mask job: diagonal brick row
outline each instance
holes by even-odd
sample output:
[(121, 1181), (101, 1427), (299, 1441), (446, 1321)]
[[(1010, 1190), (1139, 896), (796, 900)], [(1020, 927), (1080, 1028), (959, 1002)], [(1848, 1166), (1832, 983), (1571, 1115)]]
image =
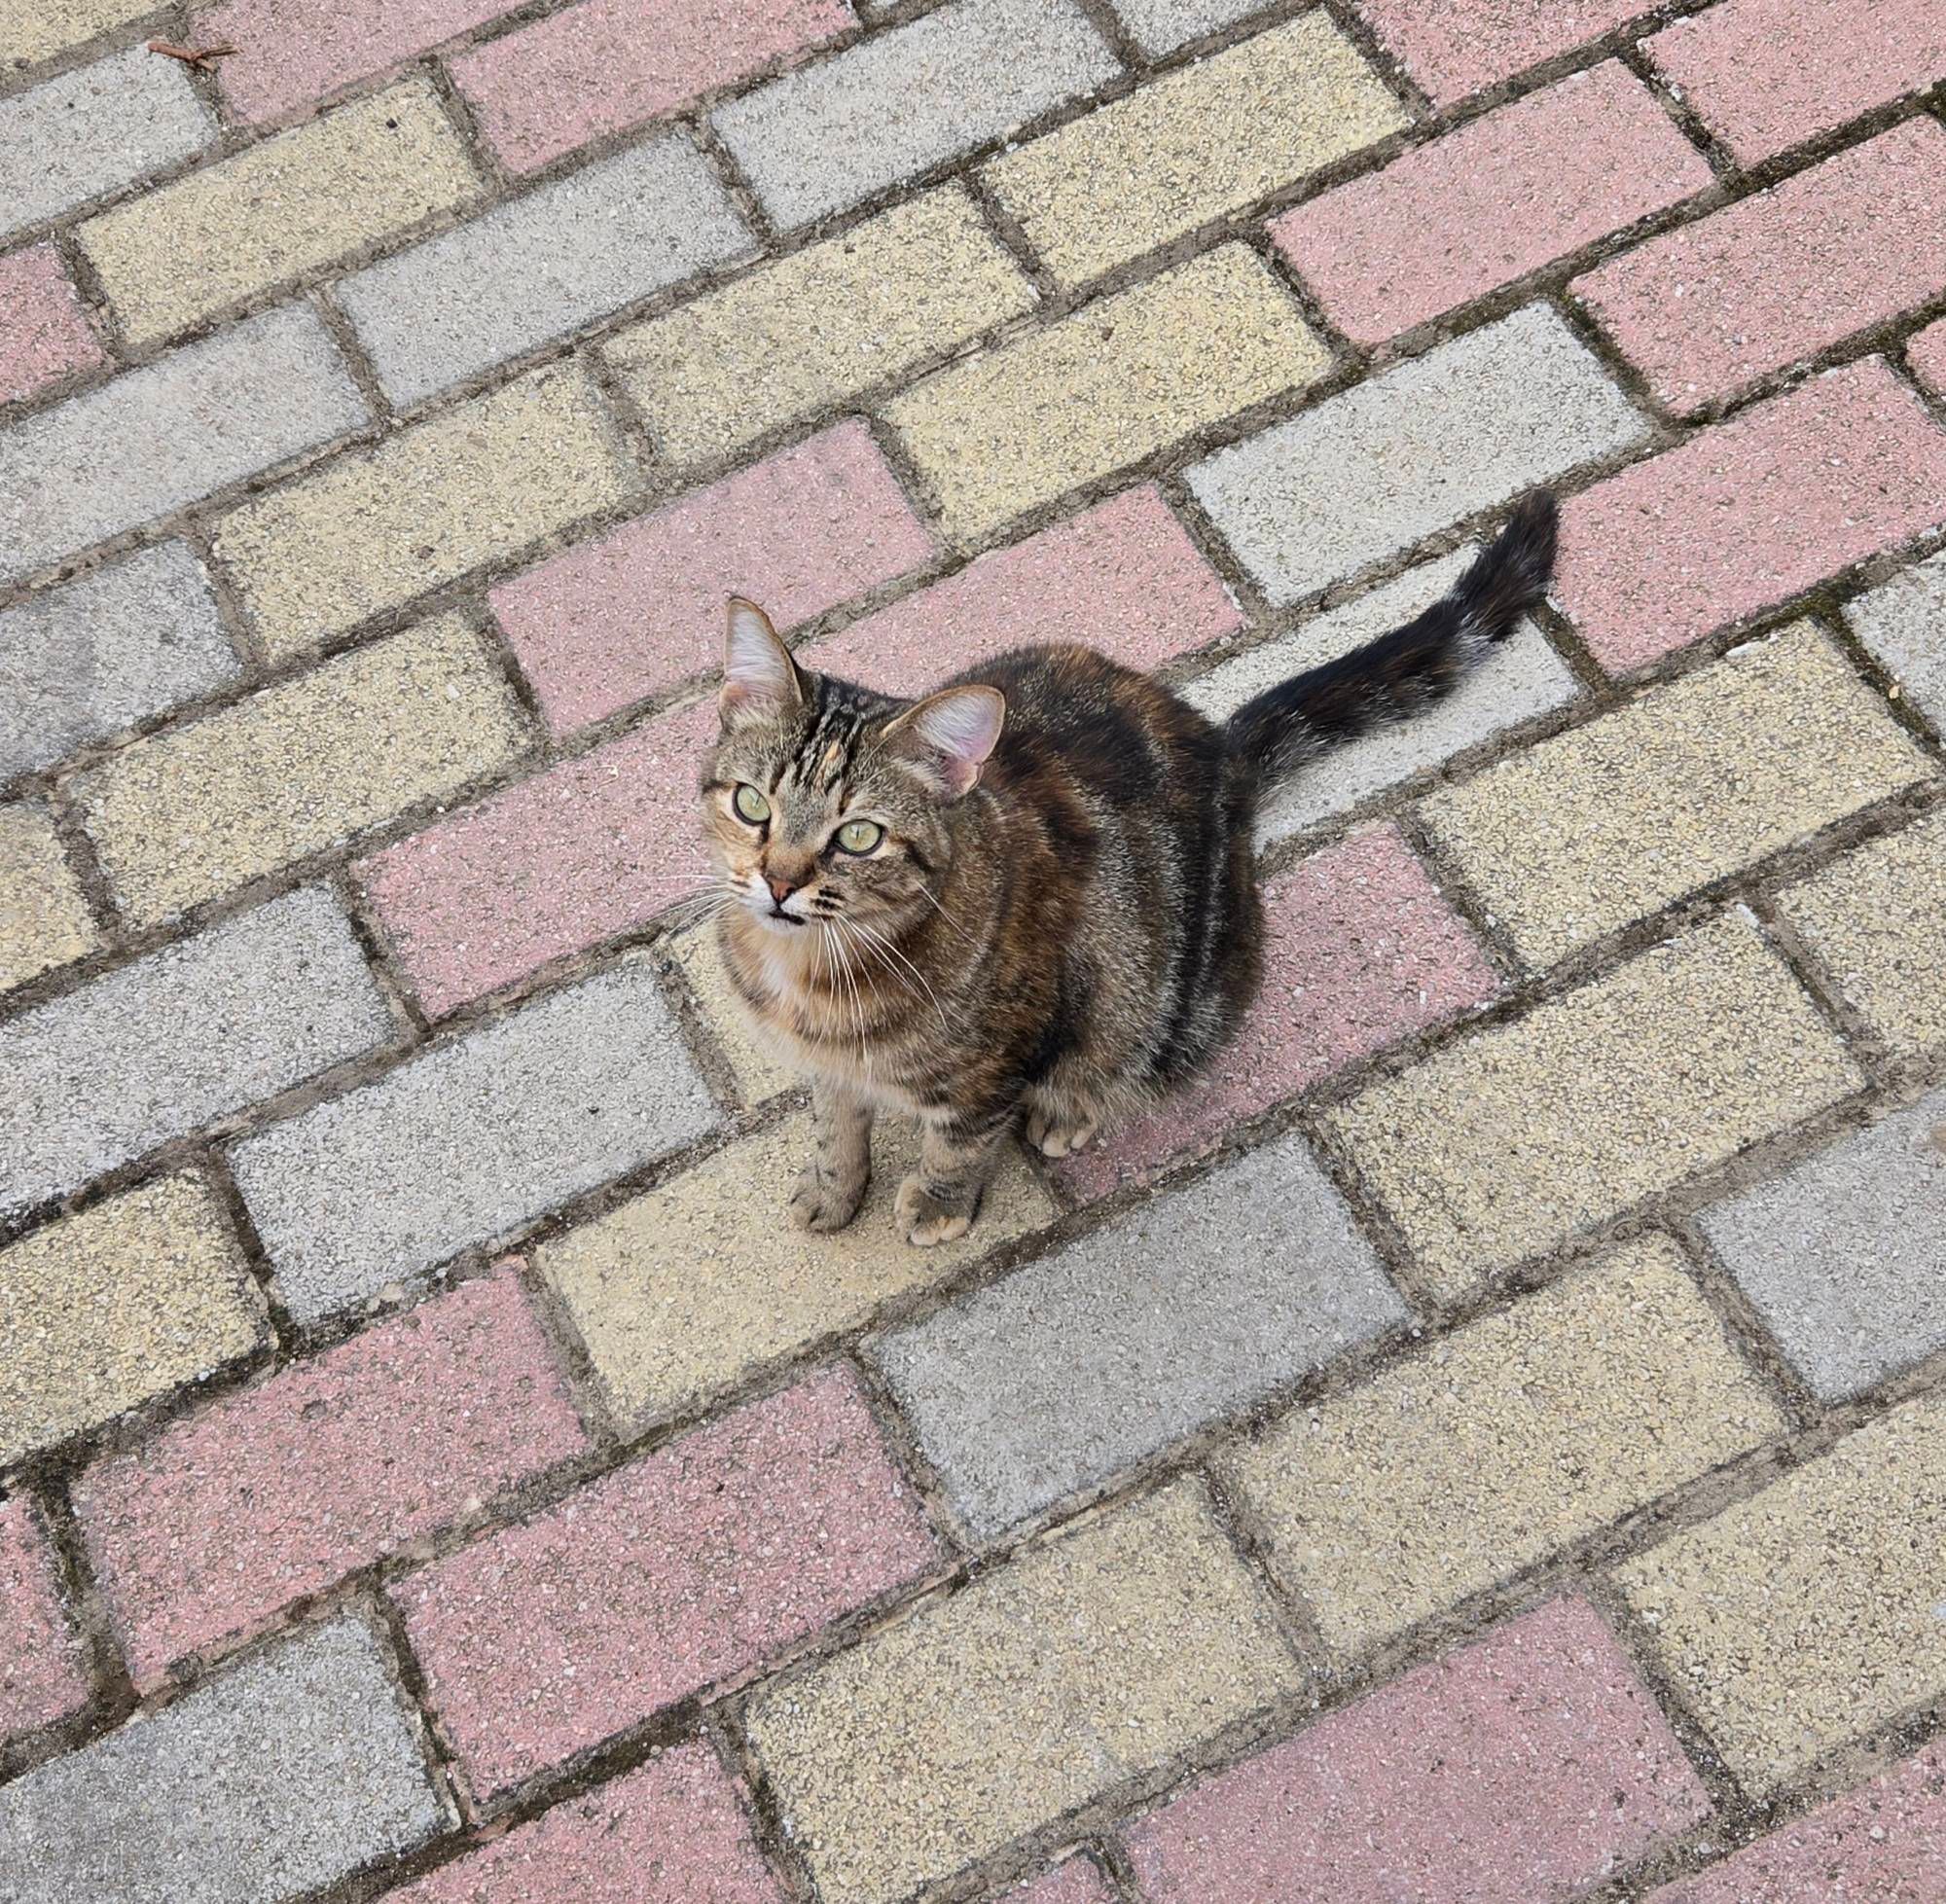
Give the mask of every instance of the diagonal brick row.
[[(919, 4), (222, 0), (181, 12), (85, 0), (6, 24), (0, 124), (0, 1893), (93, 1900), (897, 1900), (933, 1886), (1027, 1904), (1390, 1898), (1928, 1896), (1937, 1886), (1941, 1571), (1946, 847), (1939, 809), (1946, 363), (1935, 209), (1946, 37), (1924, 0), (1462, 0), (1266, 10), (1230, 0), (924, 0)], [(791, 1081), (749, 1046), (683, 898), (708, 876), (686, 820), (722, 593), (757, 593), (816, 664), (902, 692), (1027, 639), (1081, 639), (1171, 678), (1210, 714), (1423, 608), (1525, 487), (1567, 492), (1552, 601), (1436, 714), (1338, 754), (1264, 811), (1272, 970), (1244, 1034), (1201, 1090), (1053, 1171), (1010, 1163), (972, 1236), (927, 1257), (894, 1243), (884, 1206), (909, 1140), (888, 1125), (861, 1226), (835, 1239), (782, 1231), (767, 1199), (805, 1142)], [(142, 47), (183, 31), (238, 49), (198, 73)]]

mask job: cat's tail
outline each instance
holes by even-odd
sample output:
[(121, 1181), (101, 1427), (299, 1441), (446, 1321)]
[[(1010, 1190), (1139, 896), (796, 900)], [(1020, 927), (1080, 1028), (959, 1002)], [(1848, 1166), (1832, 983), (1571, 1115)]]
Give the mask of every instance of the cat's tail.
[(1450, 693), (1460, 680), (1543, 594), (1552, 570), (1557, 543), (1557, 507), (1551, 492), (1536, 489), (1522, 500), (1494, 543), (1472, 562), (1446, 596), (1398, 629), (1334, 661), (1293, 676), (1246, 701), (1226, 723), (1229, 754), (1264, 779), (1288, 772), (1335, 745), (1411, 717)]

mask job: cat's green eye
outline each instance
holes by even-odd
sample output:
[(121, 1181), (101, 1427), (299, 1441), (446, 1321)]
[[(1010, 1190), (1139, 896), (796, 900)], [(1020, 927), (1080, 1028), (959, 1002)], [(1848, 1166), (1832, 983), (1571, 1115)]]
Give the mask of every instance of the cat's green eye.
[(771, 806), (764, 794), (749, 784), (739, 784), (733, 795), (733, 805), (738, 815), (751, 825), (760, 825), (771, 817)]
[(883, 828), (876, 822), (865, 820), (853, 820), (841, 827), (837, 835), (837, 844), (845, 852), (861, 855), (869, 853), (879, 844), (883, 836)]

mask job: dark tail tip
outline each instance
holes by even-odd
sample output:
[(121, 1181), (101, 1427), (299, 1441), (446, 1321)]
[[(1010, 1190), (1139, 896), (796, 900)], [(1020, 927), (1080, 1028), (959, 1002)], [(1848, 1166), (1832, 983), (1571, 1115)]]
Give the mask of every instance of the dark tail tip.
[(1551, 491), (1536, 488), (1519, 500), (1502, 531), (1463, 575), (1453, 593), (1461, 614), (1461, 637), (1489, 643), (1504, 640), (1523, 613), (1543, 598), (1556, 562), (1559, 508)]

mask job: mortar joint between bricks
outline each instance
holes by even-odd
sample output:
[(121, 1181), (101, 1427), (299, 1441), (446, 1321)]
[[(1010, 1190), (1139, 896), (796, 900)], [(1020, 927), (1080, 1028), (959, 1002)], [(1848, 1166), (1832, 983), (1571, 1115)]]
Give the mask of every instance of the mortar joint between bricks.
[(868, 1411), (897, 1468), (919, 1499), (928, 1527), (947, 1556), (955, 1562), (972, 1558), (979, 1543), (952, 1501), (950, 1491), (922, 1446), (919, 1434), (907, 1419), (895, 1390), (860, 1340), (853, 1342), (842, 1361), (857, 1383), (865, 1398)]
[(810, 1867), (788, 1825), (782, 1801), (758, 1753), (743, 1719), (742, 1699), (718, 1704), (703, 1714), (703, 1735), (712, 1745), (722, 1766), (737, 1785), (759, 1853), (792, 1904), (817, 1904), (818, 1892)]

